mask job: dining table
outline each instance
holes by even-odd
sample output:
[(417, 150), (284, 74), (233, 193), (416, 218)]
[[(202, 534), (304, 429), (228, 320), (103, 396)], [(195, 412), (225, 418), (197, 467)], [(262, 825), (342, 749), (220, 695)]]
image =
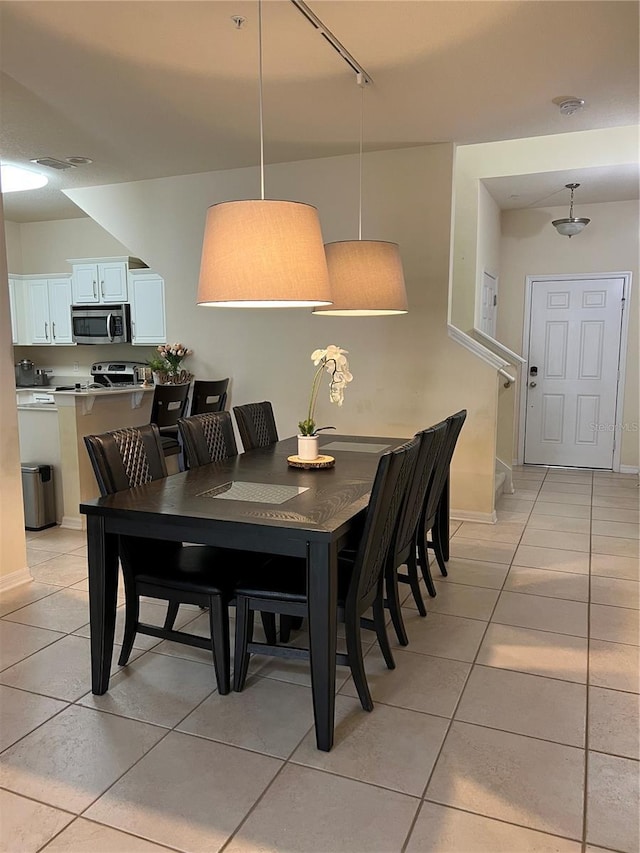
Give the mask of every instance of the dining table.
[(91, 651), (92, 693), (100, 695), (108, 690), (114, 639), (118, 577), (118, 536), (131, 536), (206, 545), (305, 559), (308, 579), (308, 626), (312, 698), (318, 750), (329, 751), (333, 745), (335, 700), (338, 552), (356, 535), (365, 514), (380, 455), (403, 444), (407, 438), (398, 438), (332, 434), (321, 436), (319, 452), (336, 460), (333, 467), (313, 469), (292, 467), (287, 460), (297, 453), (297, 441), (294, 437), (217, 462), (180, 472), (121, 492), (83, 502), (79, 511), (86, 516), (87, 528)]

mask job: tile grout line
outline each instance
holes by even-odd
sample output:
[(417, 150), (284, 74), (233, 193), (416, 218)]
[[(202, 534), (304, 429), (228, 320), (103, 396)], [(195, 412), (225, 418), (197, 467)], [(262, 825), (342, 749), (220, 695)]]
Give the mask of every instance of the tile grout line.
[(586, 682), (585, 726), (584, 747), (583, 805), (582, 840), (581, 848), (582, 853), (586, 853), (588, 826), (588, 802), (589, 760), (589, 747), (590, 701), (589, 697), (590, 691), (590, 656), (591, 634), (591, 599), (592, 595), (591, 582), (593, 507), (593, 480), (592, 482), (592, 500), (590, 514), (590, 528), (589, 539), (590, 543), (589, 560), (588, 598), (587, 615), (587, 659)]
[[(123, 829), (106, 824), (102, 824), (93, 819), (75, 814), (73, 820), (45, 842), (41, 847), (38, 847), (35, 853), (45, 853), (49, 845), (57, 838), (81, 820), (88, 822), (95, 826), (124, 834), (131, 838), (138, 840), (142, 840), (148, 843), (156, 845), (162, 849), (174, 853), (184, 853), (179, 848), (169, 847), (160, 842), (154, 841), (152, 842), (147, 839)], [(126, 853), (125, 850), (120, 853)]]
[[(455, 716), (461, 703), (465, 691), (475, 667), (479, 653), (490, 625), (508, 577), (518, 545), (516, 545), (513, 556), (509, 564), (497, 598), (487, 622), (473, 659), (452, 713), (448, 725), (429, 774), (420, 799), (420, 803), (401, 849), (401, 853), (405, 853), (423, 807), (429, 786), (435, 772), (446, 742), (455, 720)], [(520, 538), (524, 535), (526, 524)]]

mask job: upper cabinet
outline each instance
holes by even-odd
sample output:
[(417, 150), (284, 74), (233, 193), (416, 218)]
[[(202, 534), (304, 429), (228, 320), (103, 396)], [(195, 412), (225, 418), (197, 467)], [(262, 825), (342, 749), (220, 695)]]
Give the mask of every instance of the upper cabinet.
[(142, 269), (129, 271), (129, 299), (131, 307), (132, 345), (154, 345), (166, 343), (166, 321), (165, 314), (164, 281), (159, 275), (148, 270)]
[(17, 301), (23, 298), (20, 289), (20, 283), (15, 277), (9, 276), (8, 280), (9, 290), (10, 315), (12, 335), (12, 344), (19, 344), (23, 342), (20, 340), (19, 315), (25, 313), (20, 310), (20, 306)]
[(24, 291), (23, 298), (26, 309), (27, 331), (25, 343), (35, 345), (73, 345), (70, 308), (72, 288), (70, 279), (67, 275), (47, 278), (23, 277), (21, 284), (17, 280), (15, 286), (21, 285)]
[(135, 345), (154, 345), (166, 343), (166, 327), (164, 285), (162, 277), (148, 269), (141, 260), (133, 258), (71, 259), (73, 274), (9, 275), (9, 289), (12, 335), (14, 345), (73, 345), (71, 305), (129, 303), (131, 307), (132, 335), (131, 343)]
[(120, 258), (67, 259), (72, 266), (72, 298), (73, 304), (103, 304), (124, 303), (129, 301), (128, 284), (128, 272), (133, 269), (145, 268), (145, 264), (140, 259), (125, 257)]

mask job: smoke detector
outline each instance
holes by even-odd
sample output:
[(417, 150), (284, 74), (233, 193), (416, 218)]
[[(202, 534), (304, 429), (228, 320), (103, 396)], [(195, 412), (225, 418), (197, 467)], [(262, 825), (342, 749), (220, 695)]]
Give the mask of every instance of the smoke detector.
[(562, 115), (569, 116), (583, 109), (585, 104), (585, 100), (575, 97), (569, 97), (561, 99), (556, 99), (553, 101), (557, 104)]

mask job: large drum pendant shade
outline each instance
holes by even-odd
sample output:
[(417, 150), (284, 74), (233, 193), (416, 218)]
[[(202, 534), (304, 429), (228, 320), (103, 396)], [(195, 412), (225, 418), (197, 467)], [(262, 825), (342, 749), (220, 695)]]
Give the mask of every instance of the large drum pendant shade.
[(342, 316), (374, 316), (406, 313), (408, 308), (402, 264), (398, 244), (384, 241), (357, 240), (327, 243), (325, 249), (334, 304), (314, 309), (315, 314)]
[(320, 224), (316, 208), (308, 204), (278, 200), (244, 200), (215, 204), (208, 209), (203, 246), (197, 301), (201, 305), (223, 307), (306, 307), (330, 304), (332, 300)]

